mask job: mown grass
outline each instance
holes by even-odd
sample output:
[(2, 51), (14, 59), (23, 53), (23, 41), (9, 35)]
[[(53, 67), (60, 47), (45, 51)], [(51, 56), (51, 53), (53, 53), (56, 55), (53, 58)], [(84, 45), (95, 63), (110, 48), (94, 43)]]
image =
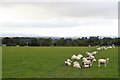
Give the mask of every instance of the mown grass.
[(79, 53), (83, 54), (85, 57), (85, 52), (87, 51), (91, 51), (89, 52), (96, 50), (96, 47), (3, 47), (3, 78), (117, 78), (118, 76), (118, 49), (117, 47), (112, 49), (99, 51), (99, 52), (96, 56), (97, 59), (101, 58), (105, 58), (109, 57), (110, 59), (110, 60), (106, 68), (104, 66), (98, 67), (97, 66), (97, 62), (93, 63), (93, 65), (91, 68), (85, 69), (79, 69), (71, 67), (68, 67), (64, 65), (64, 61), (65, 59), (70, 57), (74, 54)]

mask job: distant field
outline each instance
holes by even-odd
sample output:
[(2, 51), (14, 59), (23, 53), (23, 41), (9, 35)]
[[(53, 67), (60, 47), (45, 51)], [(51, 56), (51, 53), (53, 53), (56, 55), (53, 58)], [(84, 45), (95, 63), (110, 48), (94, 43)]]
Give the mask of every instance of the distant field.
[(110, 59), (109, 63), (108, 63), (106, 68), (103, 66), (99, 68), (97, 65), (97, 62), (94, 62), (92, 67), (87, 69), (79, 69), (71, 67), (68, 67), (64, 65), (64, 60), (72, 56), (72, 54), (76, 53), (80, 53), (84, 55), (85, 57), (85, 52), (88, 51), (92, 51), (96, 50), (96, 47), (3, 47), (3, 78), (117, 78), (118, 76), (118, 49), (117, 47), (112, 49), (99, 51), (99, 52), (97, 55), (97, 60), (100, 58), (105, 58), (109, 57)]

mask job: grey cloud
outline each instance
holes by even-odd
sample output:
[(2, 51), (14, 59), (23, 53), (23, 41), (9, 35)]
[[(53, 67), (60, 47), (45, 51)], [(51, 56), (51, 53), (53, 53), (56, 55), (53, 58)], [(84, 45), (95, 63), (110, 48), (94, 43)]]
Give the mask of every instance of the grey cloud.
[[(31, 6), (35, 8), (37, 8), (37, 12), (38, 12), (42, 9), (39, 8), (42, 8), (48, 11), (53, 13), (54, 15), (55, 16), (51, 15), (54, 17), (70, 17), (89, 18), (89, 17), (96, 18), (117, 18), (117, 3), (113, 2), (41, 2), (37, 3), (20, 3), (12, 4), (8, 4), (8, 7), (7, 4), (3, 4), (2, 6), (5, 7), (5, 6), (9, 8), (21, 6)], [(40, 16), (39, 14), (38, 16)]]
[(45, 27), (49, 28), (56, 27), (56, 28), (61, 27), (73, 27), (79, 25), (77, 22), (61, 21), (57, 22), (59, 21), (55, 22), (16, 22), (6, 23), (2, 23), (2, 26), (5, 27), (29, 27), (30, 29), (30, 27), (34, 28), (32, 27), (37, 28), (45, 28)]
[(32, 27), (37, 28), (55, 28), (70, 27), (79, 27), (77, 26), (81, 27), (85, 26), (90, 27), (88, 26), (93, 26), (97, 25), (95, 26), (100, 25), (98, 26), (106, 25), (110, 25), (114, 24), (113, 21), (114, 20), (106, 20), (108, 19), (104, 20), (94, 20), (96, 19), (91, 20), (87, 20), (81, 19), (77, 20), (75, 19), (71, 20), (61, 19), (56, 19), (54, 20), (39, 21), (36, 21), (32, 22), (34, 21), (30, 21), (24, 22), (26, 21), (22, 22), (5, 22), (0, 25), (4, 28), (5, 27), (14, 27), (12, 28), (17, 27), (22, 27), (29, 28), (27, 27), (31, 28), (30, 27), (34, 28)]
[[(17, 9), (20, 9), (17, 7), (21, 7), (23, 8), (27, 6), (27, 10), (28, 9), (30, 10), (35, 8), (36, 10), (37, 11), (32, 14), (28, 12), (24, 12), (23, 17), (27, 16), (27, 18), (32, 16), (33, 15), (32, 17), (36, 17), (39, 19), (36, 19), (39, 21), (32, 22), (24, 22), (26, 21), (21, 22), (17, 22), (13, 20), (13, 22), (8, 22), (0, 23), (3, 27), (42, 27), (40, 28), (45, 27), (49, 28), (54, 27), (70, 27), (81, 26), (98, 25), (102, 25), (100, 24), (107, 25), (112, 23), (111, 21), (110, 23), (109, 19), (113, 19), (117, 18), (117, 3), (111, 2), (76, 2), (62, 2), (58, 3), (54, 2), (41, 2), (37, 3), (5, 3), (1, 5), (0, 6), (1, 7), (8, 8), (12, 9), (13, 7), (13, 11)], [(46, 11), (49, 12), (43, 16), (44, 17), (45, 15), (49, 16), (47, 14), (52, 13), (51, 17), (49, 19), (51, 20), (49, 21), (48, 22), (46, 18), (44, 22), (40, 16), (42, 15), (40, 13), (41, 9)], [(84, 18), (91, 18), (96, 19), (96, 23), (95, 21), (79, 21), (75, 20), (75, 18), (79, 19)], [(97, 18), (106, 18), (108, 19), (108, 21), (97, 21)], [(64, 20), (65, 18), (70, 19), (68, 18), (72, 19), (72, 21), (68, 20)], [(57, 18), (57, 20), (53, 20), (52, 22), (52, 18)], [(19, 13), (18, 16), (21, 14), (21, 15), (23, 14)], [(42, 20), (42, 21), (40, 21), (38, 20)], [(29, 11), (31, 12), (33, 11)], [(30, 14), (32, 15), (29, 15)], [(61, 19), (62, 18), (64, 19)]]
[[(92, 2), (94, 3), (88, 2), (90, 3), (62, 3), (57, 5), (59, 6), (54, 5), (56, 6), (51, 7), (52, 11), (60, 15), (60, 16), (73, 17), (82, 17), (86, 18), (90, 17), (95, 18), (93, 17), (98, 18), (117, 18), (117, 4), (111, 3), (107, 2), (109, 3), (96, 3)], [(53, 8), (54, 7), (56, 8)]]

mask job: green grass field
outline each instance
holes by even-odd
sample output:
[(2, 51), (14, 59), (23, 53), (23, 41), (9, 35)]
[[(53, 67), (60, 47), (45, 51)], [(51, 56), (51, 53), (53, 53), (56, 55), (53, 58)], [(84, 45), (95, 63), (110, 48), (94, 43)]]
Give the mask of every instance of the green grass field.
[(74, 68), (69, 66), (69, 67), (64, 65), (64, 61), (65, 59), (70, 57), (75, 53), (80, 53), (84, 55), (84, 56), (86, 55), (85, 52), (88, 51), (92, 51), (96, 50), (96, 47), (3, 47), (3, 78), (118, 78), (118, 49), (117, 47), (112, 49), (105, 50), (99, 51), (99, 52), (96, 56), (97, 60), (100, 58), (105, 58), (109, 57), (110, 59), (109, 63), (108, 63), (106, 68), (103, 66), (100, 67), (100, 69), (97, 65), (97, 62), (94, 62), (92, 67), (90, 68), (84, 69), (80, 69)]

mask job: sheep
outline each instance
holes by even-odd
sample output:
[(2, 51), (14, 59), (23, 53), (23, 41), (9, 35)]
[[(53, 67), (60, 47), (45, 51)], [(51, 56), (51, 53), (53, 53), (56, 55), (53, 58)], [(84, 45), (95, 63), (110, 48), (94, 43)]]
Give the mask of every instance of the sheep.
[(105, 58), (107, 59), (99, 59), (98, 62), (98, 67), (100, 67), (100, 64), (104, 64), (105, 68), (107, 63), (108, 63), (109, 59), (110, 58)]
[(99, 52), (95, 51), (91, 53), (87, 52), (86, 53), (88, 57), (90, 56), (94, 56)]
[(90, 59), (92, 59), (92, 60), (96, 58), (92, 55), (91, 57), (90, 55)]
[(74, 61), (76, 62), (73, 62), (73, 67), (80, 68), (81, 68), (81, 67), (78, 61)]
[(86, 52), (87, 56), (87, 57), (92, 56), (92, 53)]
[(66, 59), (64, 62), (66, 66), (68, 66), (72, 65), (72, 61), (70, 59)]
[(95, 51), (91, 53), (96, 54), (99, 52)]
[(109, 47), (105, 47), (104, 50), (107, 50), (108, 48)]
[(96, 49), (98, 50), (104, 50), (102, 49), (106, 50), (109, 48), (107, 46), (103, 46), (98, 48)]
[(88, 65), (92, 66), (92, 61), (91, 60), (87, 60), (84, 56), (82, 63), (83, 61), (83, 65)]
[(69, 58), (65, 61), (67, 61), (72, 63), (72, 59), (71, 61)]
[(66, 61), (64, 61), (64, 62), (66, 66), (70, 66), (72, 64), (70, 62)]
[(106, 47), (110, 49), (114, 47), (111, 46)]
[(73, 60), (79, 60), (84, 56), (80, 54), (76, 55), (74, 55), (70, 58)]
[(94, 56), (99, 52), (95, 51), (93, 52), (92, 53), (93, 57)]
[(86, 57), (87, 60), (96, 61), (95, 57), (94, 56), (93, 56)]
[(100, 46), (98, 49), (97, 47), (97, 50), (101, 50)]
[(95, 51), (91, 53), (87, 52), (86, 51), (87, 55), (86, 59), (88, 60), (91, 60), (92, 62), (93, 58), (95, 62), (96, 58), (95, 60), (95, 54), (98, 52), (96, 51)]
[(71, 58), (72, 59), (76, 59), (77, 56), (74, 54), (73, 55)]
[(84, 56), (80, 54), (79, 54), (77, 56), (79, 60)]

